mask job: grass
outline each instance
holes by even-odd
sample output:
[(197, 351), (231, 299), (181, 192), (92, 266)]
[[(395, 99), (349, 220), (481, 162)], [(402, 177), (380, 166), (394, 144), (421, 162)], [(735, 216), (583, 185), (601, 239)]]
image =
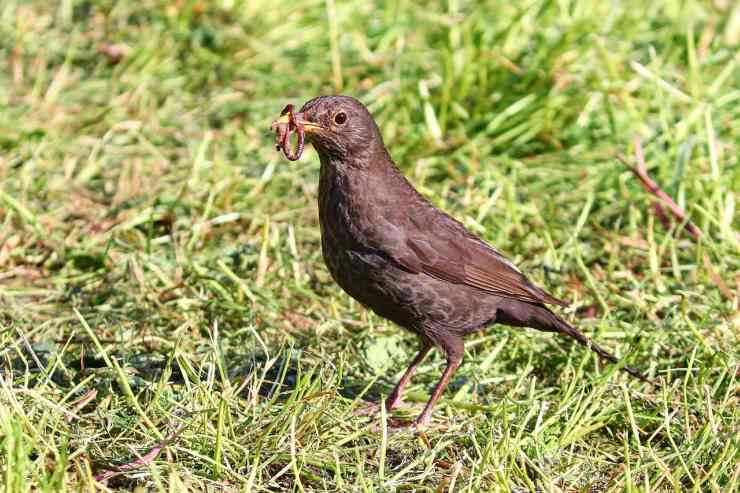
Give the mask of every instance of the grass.
[[(59, 2), (4, 0), (0, 5), (0, 467), (6, 491), (180, 490), (233, 491), (738, 491), (740, 450), (738, 405), (740, 245), (736, 199), (740, 184), (740, 59), (737, 54), (740, 7), (720, 0), (463, 2), (355, 1), (63, 0)], [(290, 165), (276, 153), (268, 125), (285, 104), (336, 91), (357, 96), (375, 113), (393, 157), (424, 194), (513, 258), (537, 283), (574, 304), (565, 313), (581, 330), (664, 384), (660, 388), (631, 379), (555, 335), (497, 326), (468, 338), (466, 360), (435, 412), (435, 426), (424, 434), (387, 429), (381, 416), (355, 417), (352, 410), (389, 392), (415, 350), (414, 338), (355, 304), (331, 281), (321, 259), (316, 207), (318, 158), (312, 150)], [(656, 219), (649, 196), (616, 155), (634, 162), (634, 136), (642, 140), (650, 173), (704, 233), (698, 242)], [(425, 402), (445, 363), (435, 352), (420, 369), (406, 400)], [(93, 478), (124, 464), (131, 468), (98, 483)], [(412, 418), (418, 410), (402, 409), (393, 416)]]

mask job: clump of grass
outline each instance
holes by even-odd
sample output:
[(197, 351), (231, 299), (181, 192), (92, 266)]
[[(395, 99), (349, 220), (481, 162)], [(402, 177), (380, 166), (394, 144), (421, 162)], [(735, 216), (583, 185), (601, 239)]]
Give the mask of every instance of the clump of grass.
[[(410, 3), (221, 1), (217, 2), (26, 2), (7, 0), (0, 5), (0, 421), (0, 468), (7, 491), (94, 489), (104, 483), (108, 489), (303, 491), (735, 491), (738, 486), (738, 217), (737, 213), (740, 74), (736, 32), (740, 11), (727, 2), (546, 2), (476, 4), (431, 1), (422, 8)], [(436, 427), (424, 435), (388, 430), (380, 421), (351, 414), (361, 401), (386, 395), (414, 351), (414, 338), (362, 309), (332, 283), (321, 261), (315, 201), (318, 161), (311, 151), (295, 165), (283, 164), (266, 129), (280, 107), (340, 89), (365, 101), (376, 116), (394, 158), (424, 194), (516, 260), (538, 283), (574, 304), (569, 316), (582, 330), (664, 383), (660, 388), (630, 380), (585, 351), (551, 335), (496, 326), (470, 339), (465, 363), (436, 412)], [(633, 157), (633, 137), (640, 136), (651, 175), (704, 233), (698, 241), (655, 219), (650, 197), (615, 156)], [(423, 364), (406, 400), (424, 402), (441, 369), (438, 354)], [(411, 417), (417, 410), (400, 410), (393, 418)]]

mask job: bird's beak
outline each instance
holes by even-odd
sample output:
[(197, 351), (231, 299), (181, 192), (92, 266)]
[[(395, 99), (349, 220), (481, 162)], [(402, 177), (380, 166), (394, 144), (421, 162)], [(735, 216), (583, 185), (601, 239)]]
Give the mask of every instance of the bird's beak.
[[(299, 112), (294, 114), (294, 120), (296, 124), (303, 126), (306, 133), (314, 132), (323, 128), (323, 127), (306, 119), (303, 113)], [(290, 120), (289, 114), (285, 114), (273, 122), (272, 126), (274, 127), (279, 124), (288, 124)]]

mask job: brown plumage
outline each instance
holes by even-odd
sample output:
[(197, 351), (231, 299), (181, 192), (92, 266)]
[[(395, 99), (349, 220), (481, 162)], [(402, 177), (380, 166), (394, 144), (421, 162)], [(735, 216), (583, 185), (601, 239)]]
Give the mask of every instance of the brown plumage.
[[(309, 100), (296, 115), (284, 115), (273, 127), (284, 129), (291, 117), (320, 156), (319, 212), (323, 256), (333, 278), (351, 296), (378, 314), (417, 334), (420, 339), (420, 351), (386, 401), (389, 410), (400, 402), (402, 393), (416, 367), (434, 345), (442, 350), (447, 358), (447, 366), (428, 403), (416, 422), (417, 427), (428, 425), (433, 407), (464, 355), (463, 336), (496, 323), (533, 328), (568, 335), (612, 363), (618, 360), (548, 309), (545, 304), (568, 305), (530, 282), (518, 268), (492, 247), (470, 232), (459, 222), (438, 209), (418, 193), (397, 168), (385, 148), (379, 129), (368, 110), (357, 100), (344, 96), (326, 96)], [(644, 380), (642, 373), (625, 366), (627, 372)]]

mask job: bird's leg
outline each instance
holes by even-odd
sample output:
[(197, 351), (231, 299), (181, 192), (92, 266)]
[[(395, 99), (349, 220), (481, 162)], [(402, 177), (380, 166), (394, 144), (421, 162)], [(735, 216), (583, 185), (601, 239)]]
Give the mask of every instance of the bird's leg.
[(421, 414), (415, 422), (417, 429), (425, 428), (429, 423), (431, 419), (431, 414), (434, 406), (448, 384), (449, 380), (454, 372), (461, 365), (461, 359), (459, 360), (449, 360), (446, 368), (432, 395)]
[(412, 361), (409, 366), (388, 397), (385, 401), (386, 410), (390, 411), (402, 401), (402, 397), (403, 391), (410, 381), (418, 366), (424, 359), (432, 348), (432, 344), (426, 340), (422, 340), (419, 351), (415, 358)]
[(420, 345), (418, 354), (414, 358), (407, 369), (390, 394), (384, 402), (366, 405), (354, 411), (353, 414), (360, 416), (377, 414), (380, 410), (380, 406), (384, 405), (386, 410), (390, 411), (401, 403), (403, 391), (410, 381), (418, 365), (422, 362), (433, 346), (432, 342), (422, 338)]
[(432, 395), (420, 416), (416, 419), (415, 423), (416, 429), (421, 429), (427, 426), (431, 419), (432, 411), (437, 401), (448, 384), (451, 377), (458, 367), (461, 365), (464, 353), (464, 348), (462, 339), (456, 338), (449, 338), (443, 342), (442, 346), (446, 353), (447, 359), (447, 366), (434, 390)]

